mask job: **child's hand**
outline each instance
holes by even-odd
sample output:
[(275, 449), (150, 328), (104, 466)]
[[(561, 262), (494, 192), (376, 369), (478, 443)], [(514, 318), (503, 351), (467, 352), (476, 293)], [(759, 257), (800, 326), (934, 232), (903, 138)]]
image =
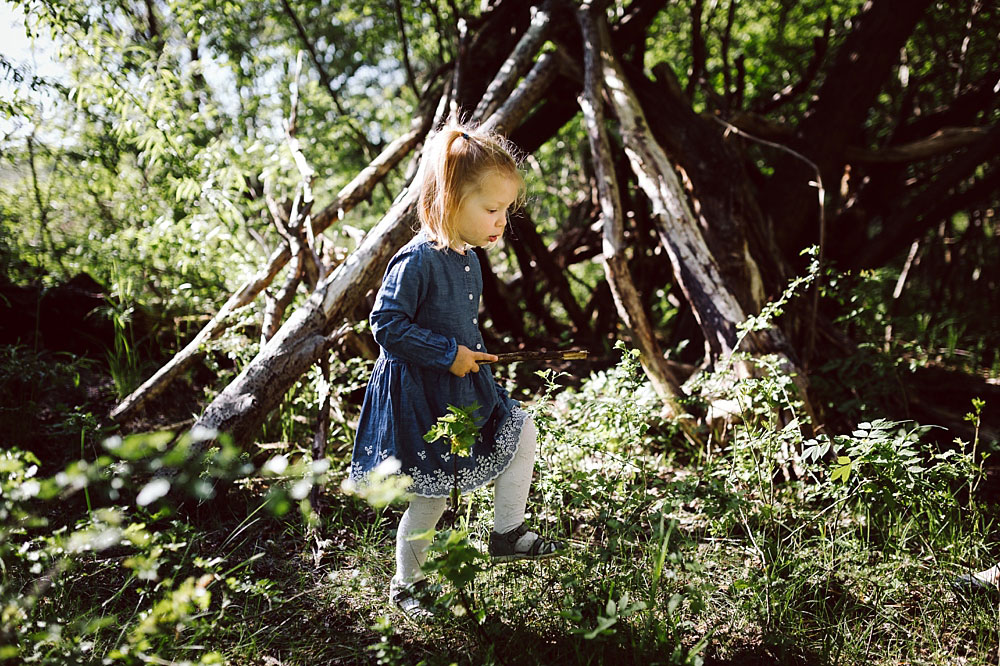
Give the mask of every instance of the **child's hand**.
[(463, 345), (458, 345), (458, 349), (454, 361), (448, 370), (453, 374), (460, 377), (464, 377), (470, 372), (479, 372), (479, 367), (478, 362), (487, 361), (497, 362), (498, 357), (492, 354), (474, 351)]

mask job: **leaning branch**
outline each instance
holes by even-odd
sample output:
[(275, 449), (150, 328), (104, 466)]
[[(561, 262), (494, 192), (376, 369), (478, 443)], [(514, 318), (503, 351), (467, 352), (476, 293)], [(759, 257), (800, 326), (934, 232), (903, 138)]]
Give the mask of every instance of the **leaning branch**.
[(413, 68), (410, 61), (408, 40), (405, 25), (405, 20), (402, 12), (402, 8), (399, 0), (394, 0), (393, 5), (398, 28), (400, 32), (403, 61), (409, 85), (416, 95), (420, 96), (420, 91), (417, 85)]
[(621, 134), (632, 169), (652, 206), (661, 242), (672, 264), (676, 281), (684, 293), (702, 330), (714, 358), (720, 353), (729, 360), (742, 342), (745, 351), (755, 354), (777, 354), (783, 368), (799, 389), (806, 412), (815, 423), (815, 416), (808, 400), (806, 376), (786, 352), (790, 347), (781, 331), (775, 327), (741, 336), (736, 334), (738, 324), (746, 320), (745, 312), (722, 278), (720, 270), (709, 248), (672, 164), (650, 130), (644, 113), (613, 52), (610, 48), (606, 20), (598, 24), (603, 76), (612, 107), (621, 124)]
[(604, 268), (619, 316), (630, 330), (640, 350), (640, 360), (656, 391), (675, 417), (685, 412), (675, 398), (685, 395), (680, 383), (667, 366), (641, 299), (635, 287), (628, 269), (624, 236), (624, 220), (605, 122), (599, 77), (601, 68), (600, 57), (596, 51), (600, 42), (590, 6), (585, 3), (577, 12), (583, 36), (585, 63), (585, 79), (584, 92), (579, 101), (583, 114), (593, 159), (602, 219)]
[[(365, 237), (357, 249), (319, 284), (306, 302), (294, 312), (248, 365), (211, 403), (195, 425), (229, 433), (236, 445), (244, 445), (254, 437), (266, 417), (306, 370), (321, 357), (331, 343), (331, 331), (349, 316), (368, 291), (376, 286), (391, 256), (411, 237), (417, 222), (416, 207), (418, 188), (409, 185), (398, 198), (387, 214)], [(530, 108), (544, 93), (545, 78), (535, 75), (535, 70), (524, 79), (509, 100), (483, 124), (505, 134), (518, 124)], [(446, 102), (438, 108), (444, 113)]]
[(559, 73), (559, 65), (557, 57), (550, 51), (542, 55), (519, 86), (518, 91), (511, 95), (496, 112), (491, 115), (483, 124), (484, 129), (506, 135), (514, 129), (514, 125), (510, 123), (509, 118), (522, 118), (543, 98), (546, 91)]
[(934, 158), (977, 143), (988, 134), (990, 128), (980, 127), (945, 127), (924, 138), (900, 145), (892, 146), (878, 150), (869, 150), (858, 147), (848, 147), (846, 151), (847, 161), (853, 163), (884, 164), (894, 163), (903, 164), (916, 162)]
[[(779, 329), (774, 328), (752, 333), (742, 338), (737, 335), (737, 325), (746, 319), (746, 314), (722, 278), (719, 268), (707, 245), (672, 163), (651, 133), (645, 115), (610, 46), (606, 21), (602, 19), (597, 24), (599, 40), (596, 46), (601, 56), (602, 73), (611, 106), (621, 125), (621, 134), (627, 156), (641, 188), (651, 202), (661, 242), (671, 262), (676, 280), (686, 297), (707, 341), (713, 358), (730, 357), (743, 339), (746, 351), (754, 353), (778, 353), (786, 369), (806, 397), (805, 381), (795, 363), (782, 351), (790, 348)], [(812, 411), (807, 401), (806, 410)]]
[(530, 25), (487, 89), (473, 113), (473, 120), (481, 120), (495, 112), (505, 98), (510, 94), (520, 77), (532, 67), (535, 56), (546, 38), (551, 14), (550, 3), (547, 2), (540, 7), (532, 8), (532, 17)]
[[(266, 265), (232, 294), (206, 326), (180, 351), (144, 383), (112, 410), (110, 417), (117, 422), (126, 419), (166, 388), (201, 354), (204, 346), (222, 333), (234, 312), (252, 302), (262, 290), (268, 286), (291, 258), (291, 253), (286, 244), (272, 253)], [(416, 119), (407, 132), (388, 145), (377, 158), (373, 161), (339, 192), (335, 200), (312, 218), (312, 232), (319, 235), (335, 222), (340, 220), (359, 203), (369, 196), (378, 182), (415, 147), (430, 128), (433, 115), (431, 110), (425, 109), (424, 113)]]
[(980, 194), (990, 193), (1000, 170), (993, 169), (969, 187), (964, 186), (980, 169), (1000, 152), (1000, 124), (990, 129), (981, 140), (951, 161), (927, 186), (903, 206), (882, 221), (882, 232), (868, 243), (855, 257), (854, 265), (858, 267), (881, 266), (910, 242), (920, 236), (932, 223), (945, 217), (944, 212), (954, 209), (951, 203), (954, 198), (963, 197), (961, 192), (971, 190)]

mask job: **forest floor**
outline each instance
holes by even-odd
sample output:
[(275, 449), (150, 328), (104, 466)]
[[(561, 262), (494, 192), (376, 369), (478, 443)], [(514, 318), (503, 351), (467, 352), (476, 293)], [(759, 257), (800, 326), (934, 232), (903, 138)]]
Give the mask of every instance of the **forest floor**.
[[(31, 451), (40, 463), (31, 475), (8, 453), (3, 508), (27, 527), (0, 542), (4, 563), (4, 657), (14, 663), (64, 663), (403, 664), (680, 663), (741, 664), (996, 663), (1000, 650), (1000, 595), (961, 596), (950, 587), (954, 576), (998, 559), (994, 477), (980, 455), (996, 444), (971, 439), (946, 449), (921, 425), (872, 419), (822, 451), (822, 440), (802, 440), (798, 429), (749, 412), (700, 448), (683, 443), (660, 413), (631, 356), (572, 388), (551, 384), (528, 402), (542, 433), (528, 521), (550, 536), (569, 540), (566, 556), (544, 562), (493, 565), (480, 555), (492, 524), (491, 489), (471, 493), (441, 523), (430, 575), (442, 594), (438, 619), (416, 624), (386, 603), (397, 525), (405, 503), (379, 507), (340, 488), (350, 459), (346, 440), (332, 444), (328, 470), (304, 474), (295, 462), (308, 458), (307, 439), (269, 441), (243, 457), (254, 464), (221, 498), (172, 510), (161, 501), (139, 502), (149, 478), (125, 452), (108, 458), (100, 418), (114, 400), (109, 380), (94, 364), (62, 365), (21, 353), (16, 369), (25, 382), (18, 411), (4, 410), (11, 451)], [(193, 391), (174, 390), (136, 430), (182, 424), (200, 408)], [(52, 501), (16, 494), (30, 478), (53, 479)], [(766, 405), (778, 387), (756, 385), (748, 396)], [(28, 389), (40, 381), (51, 388), (41, 394)], [(83, 472), (77, 459), (92, 461)]]

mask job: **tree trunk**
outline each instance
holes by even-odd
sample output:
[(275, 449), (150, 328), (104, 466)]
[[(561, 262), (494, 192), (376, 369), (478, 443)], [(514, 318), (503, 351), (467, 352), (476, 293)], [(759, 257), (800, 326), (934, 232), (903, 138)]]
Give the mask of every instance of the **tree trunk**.
[(606, 21), (602, 17), (597, 20), (595, 48), (600, 55), (603, 80), (613, 109), (621, 124), (621, 133), (626, 153), (642, 189), (652, 204), (662, 242), (672, 263), (675, 278), (692, 307), (715, 358), (723, 357), (727, 360), (736, 350), (738, 344), (743, 344), (743, 350), (757, 354), (774, 353), (778, 355), (786, 372), (793, 377), (800, 390), (807, 412), (812, 413), (806, 390), (805, 378), (787, 352), (790, 348), (779, 329), (774, 328), (737, 335), (737, 325), (746, 319), (746, 314), (724, 280), (700, 229), (699, 220), (692, 212), (673, 166), (649, 129), (644, 112), (629, 84), (611, 48)]
[(633, 341), (640, 349), (640, 360), (655, 389), (673, 416), (680, 417), (684, 411), (676, 399), (685, 395), (680, 383), (668, 367), (648, 317), (641, 297), (635, 287), (628, 267), (624, 234), (624, 219), (610, 145), (607, 138), (600, 80), (601, 64), (597, 49), (610, 45), (608, 40), (599, 39), (590, 6), (585, 4), (577, 13), (585, 41), (585, 78), (584, 93), (580, 100), (594, 161), (595, 173), (599, 195), (603, 233), (603, 252), (605, 272), (619, 315), (632, 334)]
[[(826, 73), (814, 103), (798, 129), (802, 149), (819, 167), (824, 182), (831, 184), (840, 182), (847, 146), (855, 144), (861, 135), (866, 117), (907, 40), (921, 17), (933, 0), (869, 0), (852, 20), (853, 28), (837, 51), (834, 61)], [(821, 241), (815, 224), (817, 203), (814, 191), (808, 184), (811, 177), (804, 177), (801, 162), (791, 156), (778, 159), (765, 200), (781, 230), (777, 240), (786, 254), (793, 255), (804, 246)], [(837, 199), (837, 188), (830, 188), (831, 199)]]

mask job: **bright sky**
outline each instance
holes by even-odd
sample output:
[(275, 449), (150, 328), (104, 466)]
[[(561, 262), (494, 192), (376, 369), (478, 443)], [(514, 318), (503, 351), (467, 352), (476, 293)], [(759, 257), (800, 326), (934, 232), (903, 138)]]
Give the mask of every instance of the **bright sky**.
[(24, 15), (21, 7), (15, 7), (5, 0), (0, 2), (0, 51), (6, 59), (20, 68), (23, 67), (38, 75), (49, 77), (58, 76), (63, 70), (53, 59), (54, 44), (44, 35), (38, 36), (33, 42), (25, 35), (24, 22)]
[[(23, 74), (27, 80), (33, 75), (49, 78), (61, 78), (64, 69), (54, 58), (54, 45), (45, 35), (41, 35), (34, 40), (30, 40), (25, 34), (23, 13), (20, 7), (15, 7), (5, 0), (0, 0), (0, 54)], [(44, 99), (36, 92), (30, 90), (25, 83), (16, 84), (9, 72), (0, 71), (0, 98), (11, 99), (17, 94), (23, 99), (44, 103)], [(16, 125), (8, 118), (0, 116), (0, 140), (16, 130)]]

